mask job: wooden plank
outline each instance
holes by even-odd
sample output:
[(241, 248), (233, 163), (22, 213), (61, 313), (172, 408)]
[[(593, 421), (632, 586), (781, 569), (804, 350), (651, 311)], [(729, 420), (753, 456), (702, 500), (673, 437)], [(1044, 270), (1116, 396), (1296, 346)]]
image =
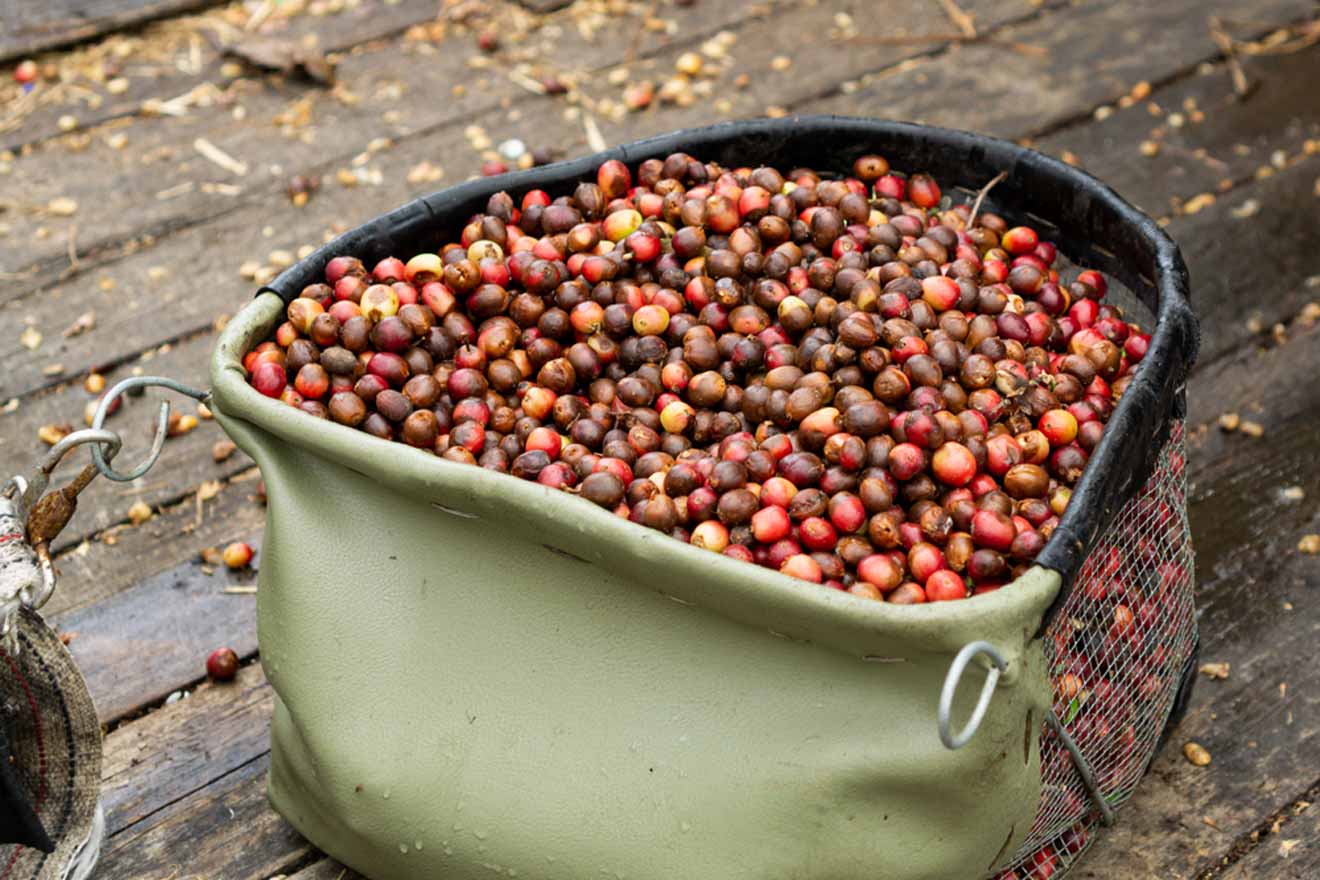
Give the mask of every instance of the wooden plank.
[[(1320, 294), (1320, 265), (1313, 247), (1314, 237), (1300, 217), (1314, 216), (1320, 205), (1314, 182), (1320, 170), (1320, 158), (1310, 156), (1284, 171), (1230, 192), (1209, 209), (1173, 220), (1166, 229), (1180, 245), (1192, 274), (1193, 299), (1202, 327), (1201, 362), (1209, 362), (1247, 340), (1267, 334), (1274, 323), (1288, 319)], [(1295, 217), (1278, 208), (1285, 205), (1300, 211)]]
[[(225, 437), (217, 423), (203, 419), (191, 433), (168, 439), (154, 468), (146, 476), (125, 484), (98, 478), (81, 494), (77, 512), (55, 543), (56, 552), (67, 551), (92, 535), (126, 521), (129, 507), (140, 501), (154, 508), (174, 504), (209, 481), (224, 480), (253, 466), (250, 458), (238, 451), (221, 463), (212, 459), (212, 447)], [(93, 398), (78, 381), (29, 399), (12, 412), (0, 415), (0, 473), (26, 473), (46, 449), (36, 433), (44, 425), (67, 424), (75, 428), (84, 427), (84, 408)], [(119, 432), (126, 443), (118, 463), (124, 469), (134, 466), (145, 455), (154, 434), (159, 403), (166, 400), (179, 413), (194, 414), (197, 410), (193, 401), (168, 392), (152, 391), (138, 397), (127, 397), (119, 412), (107, 419), (106, 426)], [(147, 361), (135, 361), (106, 374), (107, 387), (137, 371), (163, 375), (200, 389), (208, 386), (207, 368), (214, 337), (208, 334), (153, 353)], [(67, 480), (91, 458), (87, 449), (70, 453), (55, 474), (56, 480)], [(192, 509), (184, 511), (183, 521), (192, 522)]]
[[(1320, 477), (1314, 455), (1320, 428), (1314, 416), (1320, 400), (1316, 383), (1295, 381), (1320, 371), (1320, 329), (1297, 327), (1288, 341), (1264, 354), (1249, 348), (1196, 373), (1188, 390), (1193, 406), (1189, 427), (1215, 418), (1221, 409), (1236, 409), (1264, 426), (1262, 438), (1193, 431), (1190, 458), (1193, 466), (1190, 512), (1198, 554), (1198, 592), (1204, 661), (1230, 663), (1232, 673), (1226, 681), (1201, 680), (1191, 710), (1115, 827), (1101, 839), (1078, 873), (1083, 878), (1133, 877), (1192, 878), (1220, 861), (1240, 835), (1248, 835), (1262, 818), (1286, 806), (1315, 783), (1320, 760), (1320, 683), (1313, 668), (1287, 659), (1310, 654), (1320, 625), (1305, 598), (1316, 577), (1316, 559), (1296, 551), (1300, 536), (1320, 530)], [(1209, 768), (1195, 768), (1183, 759), (1180, 747), (1189, 740), (1203, 744), (1214, 758)], [(1160, 846), (1148, 845), (1152, 833), (1161, 833)]]
[(354, 871), (343, 866), (335, 860), (328, 858), (324, 858), (290, 876), (288, 880), (366, 880), (363, 876)]
[[(858, 108), (881, 107), (886, 116), (960, 128), (970, 127), (1007, 137), (1025, 137), (1089, 115), (1095, 107), (1115, 101), (1141, 82), (1156, 83), (1184, 74), (1219, 53), (1206, 28), (1210, 16), (1232, 17), (1241, 7), (1233, 0), (1184, 0), (1160, 3), (1126, 2), (1081, 3), (1069, 8), (1068, 14), (1036, 19), (997, 34), (995, 44), (973, 44), (952, 50), (951, 63), (925, 62), (867, 77), (820, 104), (830, 112), (857, 112)], [(1261, 31), (1314, 13), (1314, 5), (1306, 0), (1265, 0), (1252, 4), (1252, 23)], [(972, 121), (965, 118), (977, 108), (981, 111)]]
[[(243, 658), (256, 652), (254, 595), (225, 593), (225, 587), (254, 585), (254, 572), (234, 573), (222, 568), (214, 572), (196, 560), (179, 564), (93, 606), (52, 617), (62, 631), (78, 634), (69, 647), (84, 674), (103, 724), (115, 722), (205, 676), (204, 660), (215, 647), (230, 646)], [(247, 536), (248, 541), (259, 548), (258, 536)]]
[(103, 852), (97, 871), (98, 880), (161, 880), (189, 877), (258, 879), (287, 872), (316, 854), (312, 847), (269, 807), (265, 794), (265, 776), (269, 766), (266, 756), (255, 759), (201, 791), (157, 813), (137, 825), (110, 838)]
[(1085, 168), (1154, 215), (1179, 213), (1183, 205), (1199, 194), (1214, 194), (1227, 184), (1237, 184), (1259, 173), (1273, 173), (1276, 152), (1291, 160), (1306, 149), (1306, 142), (1320, 137), (1320, 110), (1307, 85), (1320, 77), (1320, 46), (1286, 54), (1243, 57), (1241, 63), (1253, 90), (1245, 97), (1236, 96), (1227, 64), (1208, 65), (1152, 93), (1150, 97), (1113, 110), (1112, 114), (1035, 140), (1034, 147), (1055, 155), (1069, 153)]
[(1298, 804), (1285, 812), (1276, 831), (1272, 826), (1271, 831), (1255, 848), (1220, 875), (1225, 880), (1254, 880), (1259, 877), (1274, 880), (1311, 880), (1320, 874), (1320, 806)]
[[(37, 102), (22, 119), (21, 127), (6, 127), (0, 142), (14, 151), (61, 135), (60, 117), (71, 114), (84, 130), (115, 119), (140, 113), (145, 101), (173, 99), (207, 83), (226, 90), (237, 77), (221, 69), (226, 59), (218, 34), (239, 36), (250, 32), (260, 38), (313, 46), (322, 53), (344, 52), (362, 44), (396, 35), (413, 25), (436, 20), (439, 9), (435, 0), (358, 0), (331, 10), (327, 5), (314, 12), (306, 6), (277, 5), (249, 32), (247, 25), (260, 10), (259, 6), (224, 8), (162, 22), (132, 34), (117, 33), (97, 42), (46, 58), (75, 73), (69, 87), (52, 87), (44, 81), (38, 85)], [(107, 84), (118, 78), (128, 83), (122, 91)], [(197, 0), (194, 6), (215, 5), (213, 0)]]
[(199, 521), (197, 493), (189, 494), (175, 504), (157, 509), (156, 517), (142, 525), (120, 524), (70, 547), (58, 555), (59, 587), (46, 608), (48, 615), (63, 615), (86, 608), (141, 583), (148, 576), (157, 575), (183, 565), (192, 565), (204, 547), (219, 547), (258, 533), (264, 525), (265, 508), (254, 496), (260, 475), (254, 470), (242, 472), (221, 486), (215, 498), (202, 502)]
[(112, 731), (105, 739), (101, 793), (106, 812), (108, 834), (114, 836), (265, 754), (269, 749), (268, 728), (275, 697), (258, 663), (242, 668), (234, 682), (225, 683), (204, 682), (182, 699)]
[[(19, 277), (3, 294), (6, 299), (38, 292), (51, 274), (68, 268), (69, 230), (77, 223), (76, 246), (84, 269), (174, 231), (252, 203), (279, 199), (293, 174), (332, 176), (375, 142), (396, 141), (446, 125), (461, 129), (492, 117), (502, 107), (550, 100), (530, 92), (504, 75), (506, 68), (521, 64), (584, 79), (629, 57), (643, 58), (670, 40), (645, 28), (638, 15), (610, 16), (590, 28), (579, 27), (568, 10), (549, 17), (539, 31), (507, 30), (500, 37), (508, 43), (498, 62), (481, 51), (469, 31), (450, 28), (442, 43), (399, 38), (341, 56), (337, 74), (340, 86), (333, 91), (281, 77), (258, 77), (227, 81), (207, 93), (207, 106), (190, 107), (183, 116), (123, 119), (88, 134), (79, 132), (37, 144), (14, 162), (7, 182), (23, 195), (20, 205), (32, 222), (22, 224), (23, 248), (0, 250), (0, 270)], [(769, 8), (769, 3), (738, 2), (671, 9), (673, 28), (694, 40), (734, 26)], [(227, 170), (202, 157), (193, 146), (201, 137), (240, 163)], [(53, 199), (72, 199), (79, 205), (77, 215), (67, 220), (40, 213)], [(130, 213), (108, 194), (141, 193)], [(579, 59), (570, 71), (538, 59)], [(128, 146), (113, 147), (115, 135), (128, 137)], [(380, 122), (362, 126), (364, 111)], [(418, 95), (443, 96), (443, 100), (417, 100)]]
[(218, 4), (221, 0), (47, 0), (43, 3), (27, 5), (20, 15), (15, 8), (6, 18), (6, 27), (0, 33), (0, 63), (89, 39), (117, 30), (134, 26), (156, 19), (191, 11)]
[[(789, 109), (804, 113), (833, 113), (892, 116), (881, 104), (836, 107), (821, 99), (838, 91), (843, 83), (938, 58), (949, 45), (948, 36), (958, 30), (943, 14), (911, 15), (911, 4), (869, 3), (863, 6), (849, 5), (849, 14), (823, 4), (807, 4), (746, 23), (727, 50), (731, 63), (706, 60), (692, 93), (702, 98), (685, 106), (658, 106), (636, 114), (597, 113), (601, 129), (610, 143), (634, 138), (638, 126), (649, 133), (706, 124), (722, 119), (773, 115)], [(1035, 3), (988, 3), (979, 1), (959, 3), (987, 37), (1012, 32), (1026, 23), (1064, 22), (1081, 13), (1061, 0)], [(652, 81), (657, 87), (675, 76), (676, 58), (693, 47), (679, 44), (668, 51), (627, 67), (628, 82)], [(586, 84), (583, 89), (598, 102), (619, 103), (623, 88), (605, 77)], [(867, 25), (875, 21), (885, 21), (884, 31)]]

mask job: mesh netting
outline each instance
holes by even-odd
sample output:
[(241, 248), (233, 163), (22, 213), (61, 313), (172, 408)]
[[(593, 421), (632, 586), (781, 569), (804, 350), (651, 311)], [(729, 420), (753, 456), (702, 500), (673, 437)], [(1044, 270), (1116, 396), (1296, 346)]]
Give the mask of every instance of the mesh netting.
[[(1104, 799), (1116, 809), (1130, 797), (1159, 745), (1195, 644), (1192, 553), (1186, 512), (1183, 425), (1175, 421), (1153, 474), (1142, 488), (1115, 516), (1106, 531), (1098, 538), (1078, 574), (1072, 591), (1043, 638), (1055, 691), (1054, 712), (1089, 763)], [(1045, 725), (1042, 735), (1042, 795), (1035, 823), (1011, 867), (997, 874), (995, 880), (1057, 880), (1090, 843), (1101, 816), (1061, 740)]]

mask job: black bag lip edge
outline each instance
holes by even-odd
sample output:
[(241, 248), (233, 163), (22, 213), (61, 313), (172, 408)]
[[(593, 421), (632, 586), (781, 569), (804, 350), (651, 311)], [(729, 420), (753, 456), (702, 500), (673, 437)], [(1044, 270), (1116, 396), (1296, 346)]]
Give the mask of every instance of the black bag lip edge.
[[(679, 151), (732, 167), (761, 163), (831, 170), (865, 152), (879, 152), (903, 173), (930, 172), (948, 190), (956, 187), (974, 194), (1000, 171), (1008, 173), (983, 203), (1001, 215), (1031, 222), (1077, 264), (1119, 279), (1155, 314), (1156, 323), (1142, 366), (1123, 394), (1059, 524), (1034, 562), (1061, 575), (1061, 590), (1043, 616), (1036, 635), (1042, 635), (1069, 598), (1076, 576), (1097, 538), (1150, 477), (1175, 419), (1184, 417), (1186, 381), (1199, 349), (1199, 324), (1190, 303), (1190, 277), (1178, 246), (1155, 221), (1091, 174), (1032, 149), (979, 133), (908, 122), (838, 115), (811, 115), (724, 122), (645, 138), (576, 159), (495, 176), (472, 179), (416, 199), (334, 238), (260, 288), (289, 302), (307, 285), (321, 281), (327, 261), (345, 253), (371, 263), (447, 231), (454, 233), (496, 193), (505, 190), (516, 198), (530, 189), (561, 190), (580, 181), (593, 179), (598, 165), (613, 158), (630, 165)], [(1031, 204), (1031, 212), (1013, 211), (1013, 204)]]

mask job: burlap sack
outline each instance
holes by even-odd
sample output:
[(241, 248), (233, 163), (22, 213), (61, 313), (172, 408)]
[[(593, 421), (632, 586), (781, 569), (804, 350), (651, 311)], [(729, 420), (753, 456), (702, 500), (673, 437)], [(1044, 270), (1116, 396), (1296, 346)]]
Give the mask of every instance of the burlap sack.
[(17, 650), (12, 652), (0, 645), (0, 761), (5, 765), (0, 770), (0, 880), (76, 880), (89, 876), (98, 855), (105, 822), (98, 803), (102, 756), (100, 725), (87, 687), (66, 647), (38, 613), (23, 607), (16, 615)]

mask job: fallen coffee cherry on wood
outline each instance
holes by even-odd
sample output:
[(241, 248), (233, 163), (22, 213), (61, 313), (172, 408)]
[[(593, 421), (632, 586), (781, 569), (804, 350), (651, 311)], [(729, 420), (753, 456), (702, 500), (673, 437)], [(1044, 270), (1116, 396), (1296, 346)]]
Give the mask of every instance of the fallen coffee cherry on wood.
[(709, 550), (874, 601), (908, 604), (962, 599), (997, 589), (1025, 572), (1057, 526), (1115, 407), (1148, 349), (1150, 337), (1104, 300), (1108, 281), (1096, 271), (1061, 274), (1056, 248), (1033, 229), (949, 200), (929, 174), (900, 175), (881, 155), (859, 156), (844, 178), (804, 169), (727, 168), (680, 153), (630, 166), (612, 159), (570, 192), (499, 193), (437, 252), (395, 255), (368, 266), (352, 255), (336, 256), (287, 309), (287, 320), (243, 359), (254, 389), (301, 411), (439, 456), (565, 490), (632, 522)]
[(239, 659), (237, 655), (231, 648), (223, 647), (211, 652), (206, 661), (206, 668), (208, 677), (215, 681), (227, 682), (235, 679), (239, 666)]

